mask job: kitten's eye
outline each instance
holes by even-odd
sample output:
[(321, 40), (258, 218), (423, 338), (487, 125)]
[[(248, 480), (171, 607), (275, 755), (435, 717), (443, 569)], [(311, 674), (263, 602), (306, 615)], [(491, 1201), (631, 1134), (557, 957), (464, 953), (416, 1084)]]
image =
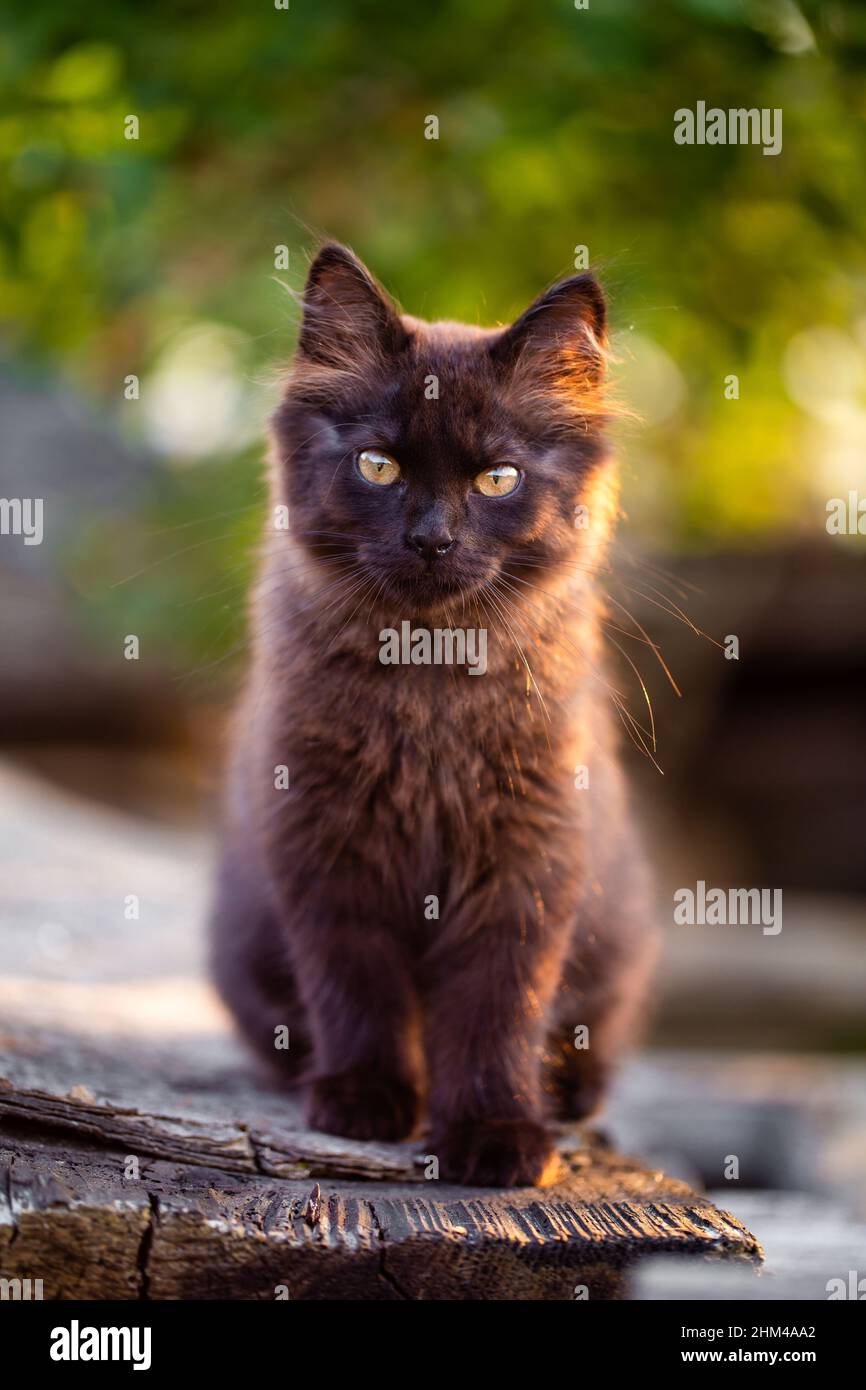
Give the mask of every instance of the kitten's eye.
[(474, 480), (474, 486), (476, 490), (489, 497), (504, 496), (514, 491), (520, 480), (520, 474), (517, 468), (509, 464), (502, 464), (486, 470), (479, 474)]
[(387, 454), (374, 449), (365, 449), (358, 454), (357, 465), (360, 473), (368, 482), (380, 486), (387, 486), (393, 484), (400, 476), (400, 468), (396, 461)]

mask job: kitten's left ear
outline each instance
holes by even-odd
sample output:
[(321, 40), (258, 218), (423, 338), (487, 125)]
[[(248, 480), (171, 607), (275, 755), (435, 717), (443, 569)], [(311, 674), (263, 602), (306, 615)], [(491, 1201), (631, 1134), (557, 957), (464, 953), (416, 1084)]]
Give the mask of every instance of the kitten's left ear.
[(546, 376), (553, 374), (560, 382), (564, 374), (572, 374), (587, 386), (599, 385), (604, 374), (607, 318), (605, 299), (600, 286), (591, 274), (585, 273), (561, 281), (543, 294), (494, 342), (491, 351), (494, 361), (504, 365), (534, 365)]
[(301, 354), (322, 365), (343, 369), (357, 368), (359, 359), (396, 350), (407, 338), (394, 304), (352, 251), (333, 241), (319, 250), (311, 265), (303, 298), (304, 309), (299, 341)]

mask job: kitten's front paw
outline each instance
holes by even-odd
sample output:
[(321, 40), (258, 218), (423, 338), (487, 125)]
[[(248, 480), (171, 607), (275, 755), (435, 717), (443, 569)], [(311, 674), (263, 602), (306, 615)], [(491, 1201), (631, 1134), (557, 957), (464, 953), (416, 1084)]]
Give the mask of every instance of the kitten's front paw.
[(552, 1140), (547, 1130), (539, 1123), (526, 1119), (494, 1120), (479, 1119), (452, 1123), (433, 1135), (430, 1141), (430, 1153), (438, 1157), (440, 1178), (456, 1182), (479, 1186), (502, 1187), (535, 1186), (554, 1169), (556, 1161)]
[(371, 1074), (361, 1070), (350, 1070), (343, 1073), (318, 1077), (311, 1083), (307, 1109), (307, 1121), (313, 1129), (361, 1140), (376, 1139), (395, 1142), (406, 1138), (415, 1126), (417, 1115), (417, 1099), (414, 1089), (400, 1078)]

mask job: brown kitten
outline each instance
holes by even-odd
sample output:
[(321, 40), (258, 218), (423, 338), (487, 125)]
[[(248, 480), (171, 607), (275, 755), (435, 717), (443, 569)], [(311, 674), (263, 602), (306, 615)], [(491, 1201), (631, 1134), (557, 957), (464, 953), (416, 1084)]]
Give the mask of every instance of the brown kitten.
[[(578, 275), (549, 289), (512, 327), (492, 331), (402, 317), (351, 251), (326, 244), (310, 267), (297, 359), (273, 423), (272, 512), (253, 604), (253, 660), (237, 719), (214, 926), (215, 978), (246, 1035), (285, 1074), (307, 1084), (310, 1125), (356, 1138), (403, 1139), (427, 1112), (426, 1151), (438, 1157), (441, 1178), (487, 1185), (535, 1184), (552, 1157), (548, 1115), (584, 1116), (599, 1103), (613, 1061), (635, 1013), (652, 952), (639, 854), (625, 804), (614, 738), (617, 715), (603, 669), (600, 600), (593, 585), (617, 509), (614, 473), (604, 445), (605, 300), (591, 275)], [(465, 664), (383, 664), (406, 620), (411, 633), (470, 629)], [(290, 1029), (289, 1051), (274, 1049), (281, 1024)], [(588, 1028), (588, 1049), (574, 1045), (579, 1026)]]

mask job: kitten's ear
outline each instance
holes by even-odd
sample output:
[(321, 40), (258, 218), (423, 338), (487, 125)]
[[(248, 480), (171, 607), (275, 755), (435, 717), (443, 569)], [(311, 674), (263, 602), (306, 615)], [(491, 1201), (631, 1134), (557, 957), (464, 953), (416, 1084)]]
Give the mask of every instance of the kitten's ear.
[(599, 385), (604, 375), (607, 319), (605, 299), (600, 286), (591, 274), (585, 273), (561, 281), (543, 294), (494, 342), (490, 352), (498, 364), (537, 373), (541, 379), (558, 383), (562, 390), (570, 377), (575, 387), (591, 388)]
[(298, 348), (305, 357), (323, 365), (344, 369), (357, 366), (359, 357), (375, 356), (394, 351), (406, 340), (407, 335), (400, 322), (395, 305), (357, 257), (347, 248), (337, 243), (328, 243), (319, 250), (311, 265), (303, 297), (303, 314)]

